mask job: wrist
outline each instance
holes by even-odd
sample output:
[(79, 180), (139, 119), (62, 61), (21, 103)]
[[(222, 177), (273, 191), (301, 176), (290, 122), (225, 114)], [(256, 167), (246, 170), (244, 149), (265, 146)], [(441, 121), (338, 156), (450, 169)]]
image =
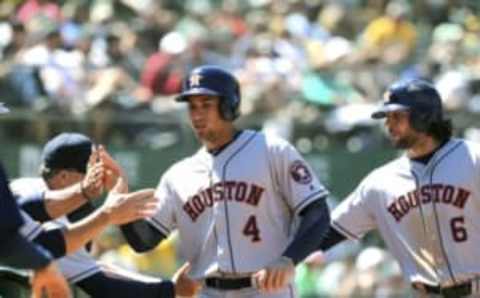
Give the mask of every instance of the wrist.
[(38, 273), (51, 272), (55, 271), (56, 268), (54, 263), (52, 262), (51, 262), (46, 265), (46, 266), (39, 269), (33, 271), (33, 272)]
[(80, 193), (83, 198), (88, 202), (91, 202), (89, 201), (93, 200), (93, 196), (89, 195), (88, 192), (87, 187), (85, 187), (83, 179), (80, 183)]

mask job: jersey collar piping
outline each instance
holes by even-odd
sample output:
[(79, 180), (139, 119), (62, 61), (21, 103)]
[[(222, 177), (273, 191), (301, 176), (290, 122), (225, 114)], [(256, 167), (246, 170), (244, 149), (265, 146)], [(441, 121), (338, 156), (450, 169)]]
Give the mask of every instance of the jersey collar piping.
[(230, 141), (219, 148), (211, 150), (207, 150), (207, 152), (214, 156), (217, 156), (233, 143), (235, 142), (242, 133), (243, 132), (241, 129), (240, 131), (236, 131), (233, 137)]
[(435, 151), (431, 157), (430, 157), (426, 163), (424, 163), (415, 159), (413, 159), (407, 158), (407, 159), (413, 167), (415, 169), (420, 170), (425, 173), (427, 173), (423, 171), (427, 171), (435, 164), (437, 164), (437, 161), (440, 161), (444, 155), (448, 153), (454, 146), (458, 145), (460, 141), (458, 139), (454, 139), (452, 138), (445, 143), (439, 147)]
[(447, 144), (449, 140), (446, 140), (437, 147), (431, 152), (422, 156), (414, 158), (409, 158), (413, 161), (421, 163), (425, 165), (428, 164), (428, 163), (436, 153), (441, 151), (443, 147)]

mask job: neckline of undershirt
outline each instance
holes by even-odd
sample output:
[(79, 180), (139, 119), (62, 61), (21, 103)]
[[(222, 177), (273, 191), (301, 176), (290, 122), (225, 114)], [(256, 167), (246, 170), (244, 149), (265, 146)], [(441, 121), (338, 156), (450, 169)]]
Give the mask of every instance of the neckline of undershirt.
[(233, 136), (231, 140), (225, 144), (218, 148), (210, 150), (207, 150), (210, 154), (214, 156), (218, 156), (221, 152), (231, 144), (240, 136), (243, 131), (239, 130), (241, 131), (236, 131)]
[(428, 163), (435, 154), (436, 153), (442, 148), (444, 147), (444, 145), (449, 141), (447, 140), (446, 140), (443, 142), (437, 147), (432, 151), (430, 153), (417, 157), (413, 158), (409, 158), (413, 161), (421, 163), (425, 165), (428, 164)]

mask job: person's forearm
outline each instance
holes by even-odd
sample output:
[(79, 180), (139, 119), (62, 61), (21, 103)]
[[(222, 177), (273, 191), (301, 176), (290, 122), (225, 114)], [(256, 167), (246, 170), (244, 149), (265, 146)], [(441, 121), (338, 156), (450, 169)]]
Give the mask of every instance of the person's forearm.
[(103, 205), (93, 213), (81, 220), (73, 224), (64, 232), (66, 245), (66, 250), (67, 254), (75, 251), (100, 234), (106, 226), (110, 224), (115, 225), (121, 225), (143, 218), (152, 216), (156, 210), (157, 205), (153, 195), (154, 189), (145, 189), (127, 194), (110, 193)]
[(295, 237), (286, 250), (283, 255), (291, 259), (295, 265), (300, 262), (312, 252), (318, 249), (319, 243), (321, 243), (328, 231), (330, 219), (328, 207), (324, 200), (320, 199), (305, 208), (305, 212), (302, 216), (299, 228)]
[(79, 183), (60, 190), (49, 190), (45, 192), (44, 196), (45, 208), (48, 214), (52, 218), (57, 218), (66, 214), (68, 214), (75, 210), (89, 201), (82, 193), (81, 184)]
[(109, 224), (109, 216), (107, 212), (100, 208), (85, 218), (69, 226), (68, 230), (64, 231), (64, 234), (66, 246), (66, 255), (74, 252), (85, 245), (90, 241), (98, 236)]

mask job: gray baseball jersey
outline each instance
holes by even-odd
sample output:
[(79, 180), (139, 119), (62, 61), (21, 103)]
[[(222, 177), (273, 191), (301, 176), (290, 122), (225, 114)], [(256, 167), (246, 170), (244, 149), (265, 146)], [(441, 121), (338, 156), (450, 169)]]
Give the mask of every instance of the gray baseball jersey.
[[(70, 283), (75, 283), (93, 275), (101, 270), (96, 262), (84, 248), (82, 248), (72, 254), (61, 258), (59, 258), (56, 262), (61, 272)], [(44, 224), (43, 225), (31, 218), (28, 214), (23, 211), (21, 211), (24, 220), (24, 224), (21, 228), (21, 234), (25, 236), (28, 240), (34, 240), (41, 232), (52, 228), (56, 228), (68, 225), (69, 223), (68, 219), (64, 216)], [(45, 191), (46, 186), (41, 178), (21, 178), (14, 180), (11, 184), (12, 192), (19, 195), (27, 195), (33, 192)]]
[(332, 212), (332, 223), (335, 228), (349, 238), (358, 239), (371, 229), (378, 229), (389, 248), (399, 262), (405, 277), (410, 282), (417, 282), (447, 286), (467, 280), (480, 273), (480, 251), (478, 247), (480, 240), (480, 146), (463, 140), (452, 139), (437, 151), (426, 165), (411, 160), (405, 156), (399, 158), (377, 169), (365, 178), (354, 192)]
[(257, 132), (246, 130), (218, 154), (212, 155), (203, 147), (196, 154), (177, 163), (164, 174), (156, 191), (156, 197), (159, 201), (159, 212), (149, 221), (165, 235), (178, 228), (179, 234), (181, 255), (193, 263), (191, 273), (194, 278), (203, 278), (207, 276), (219, 276), (223, 273), (234, 275), (247, 275), (260, 269), (277, 258), (283, 253), (295, 232), (297, 221), (296, 215), (311, 202), (327, 195), (327, 191), (314, 175), (311, 169), (293, 146), (284, 140)]

